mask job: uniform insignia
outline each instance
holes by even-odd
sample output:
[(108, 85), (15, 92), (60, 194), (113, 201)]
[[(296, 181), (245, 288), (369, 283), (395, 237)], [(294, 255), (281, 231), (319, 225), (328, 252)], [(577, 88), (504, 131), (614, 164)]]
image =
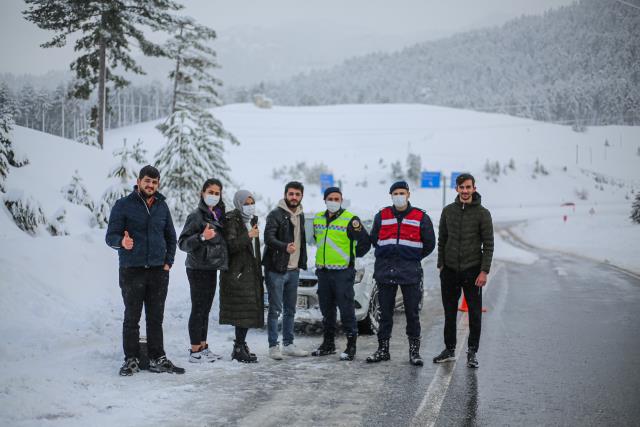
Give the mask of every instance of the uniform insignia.
[(362, 227), (361, 223), (358, 220), (354, 219), (351, 224), (353, 227), (355, 231), (360, 231)]

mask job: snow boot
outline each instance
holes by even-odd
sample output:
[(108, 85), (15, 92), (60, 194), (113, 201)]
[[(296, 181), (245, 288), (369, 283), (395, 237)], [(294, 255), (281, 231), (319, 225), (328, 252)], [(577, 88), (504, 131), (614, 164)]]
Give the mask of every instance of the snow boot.
[(357, 335), (353, 335), (355, 336), (348, 336), (347, 339), (347, 345), (346, 349), (342, 352), (340, 356), (340, 360), (345, 361), (350, 361), (354, 359), (356, 352), (356, 347)]
[(232, 360), (236, 360), (242, 363), (257, 363), (257, 358), (254, 354), (253, 358), (248, 350), (248, 347), (245, 342), (241, 343), (234, 341), (234, 347), (231, 356)]
[(329, 334), (325, 333), (323, 337), (323, 341), (318, 348), (311, 353), (312, 356), (324, 356), (332, 354), (335, 354), (336, 350), (335, 343), (335, 338), (333, 334)]
[(389, 339), (380, 339), (377, 351), (370, 356), (366, 358), (367, 363), (377, 363), (382, 361), (386, 361), (390, 360), (389, 345)]
[(424, 363), (422, 358), (419, 353), (421, 341), (419, 337), (415, 338), (409, 337), (409, 358), (411, 365), (418, 366), (423, 366)]

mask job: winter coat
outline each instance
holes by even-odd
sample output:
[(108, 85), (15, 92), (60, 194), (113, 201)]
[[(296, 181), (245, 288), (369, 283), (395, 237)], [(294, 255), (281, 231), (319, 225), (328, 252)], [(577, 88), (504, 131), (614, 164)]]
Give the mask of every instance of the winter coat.
[[(222, 233), (224, 225), (224, 205), (221, 200), (217, 206), (222, 217), (216, 218), (201, 198), (197, 209), (196, 209), (189, 214), (178, 240), (178, 245), (181, 250), (188, 253), (185, 263), (187, 269), (208, 270), (227, 270), (228, 266), (228, 255), (227, 246)], [(216, 235), (210, 240), (201, 240), (201, 236), (207, 224), (216, 231)]]
[[(105, 240), (108, 245), (118, 250), (119, 258), (119, 264), (121, 268), (134, 267), (148, 267), (168, 265), (173, 265), (176, 248), (176, 234), (169, 209), (162, 194), (156, 192), (153, 204), (149, 207), (143, 197), (139, 193), (136, 185), (133, 192), (117, 201), (111, 210)], [(120, 246), (126, 230), (134, 241), (134, 247), (129, 251)]]
[[(290, 219), (291, 213), (280, 207), (277, 207), (268, 214), (264, 231), (265, 251), (262, 263), (265, 267), (265, 271), (272, 271), (280, 273), (284, 273), (287, 271), (290, 258), (290, 254), (286, 251), (288, 244), (294, 242), (294, 227)], [(302, 212), (299, 216), (301, 237), (300, 235), (300, 255), (298, 263), (298, 268), (307, 270), (307, 252), (306, 243), (305, 220), (304, 215)]]
[[(429, 216), (425, 212), (420, 221), (420, 239), (423, 245), (421, 252), (414, 257), (408, 256), (396, 245), (385, 246), (386, 251), (381, 251), (377, 244), (382, 221), (380, 210), (374, 218), (371, 234), (371, 242), (376, 248), (376, 258), (374, 268), (374, 278), (379, 283), (407, 285), (421, 283), (423, 279), (423, 272), (421, 260), (427, 256), (434, 250), (436, 241), (432, 222)], [(413, 207), (409, 204), (408, 208), (404, 211), (399, 211), (392, 206), (390, 207), (394, 215), (398, 221), (398, 229), (403, 218), (413, 210), (418, 208)]]
[(445, 266), (450, 269), (457, 271), (464, 271), (479, 266), (482, 271), (489, 273), (491, 265), (494, 247), (493, 226), (490, 212), (481, 205), (481, 196), (476, 191), (473, 195), (471, 204), (463, 204), (457, 196), (455, 202), (448, 205), (443, 209), (439, 225), (438, 252), (438, 259), (437, 264), (438, 268)]
[[(223, 231), (229, 254), (229, 269), (220, 273), (220, 324), (227, 324), (247, 328), (259, 328), (264, 326), (264, 301), (263, 278), (260, 264), (260, 245), (259, 238), (254, 239), (254, 248), (252, 248), (252, 241), (249, 237), (247, 228), (243, 222), (241, 212), (236, 209), (226, 214), (226, 222)], [(253, 225), (257, 223), (257, 217), (254, 216), (250, 223)]]

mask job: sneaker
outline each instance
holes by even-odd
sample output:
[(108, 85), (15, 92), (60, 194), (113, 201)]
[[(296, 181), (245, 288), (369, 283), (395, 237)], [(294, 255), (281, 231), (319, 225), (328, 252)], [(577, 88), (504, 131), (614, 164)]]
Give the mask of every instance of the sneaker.
[(468, 351), (467, 354), (467, 366), (470, 368), (477, 368), (479, 367), (479, 363), (476, 357), (476, 352), (472, 351)]
[(206, 361), (202, 350), (198, 351), (189, 350), (189, 362), (192, 363), (202, 363)]
[(304, 357), (309, 356), (309, 352), (301, 349), (297, 347), (294, 343), (290, 343), (292, 344), (284, 345), (283, 348), (282, 353), (283, 355), (300, 357)]
[(282, 360), (283, 358), (281, 350), (279, 345), (274, 345), (276, 346), (269, 347), (269, 356), (271, 359), (278, 360)]
[(120, 369), (119, 374), (121, 376), (130, 376), (140, 371), (138, 358), (131, 357), (126, 359)]
[(208, 362), (214, 362), (218, 360), (222, 359), (222, 356), (215, 353), (211, 352), (207, 344), (203, 350), (201, 350), (202, 355), (206, 360)]
[(444, 349), (439, 355), (434, 358), (433, 357), (433, 362), (436, 363), (442, 363), (456, 360), (455, 351), (456, 350)]
[(169, 373), (184, 374), (185, 370), (182, 368), (175, 366), (170, 360), (165, 357), (167, 356), (162, 356), (156, 359), (150, 360), (149, 371), (151, 372), (160, 373), (165, 372)]

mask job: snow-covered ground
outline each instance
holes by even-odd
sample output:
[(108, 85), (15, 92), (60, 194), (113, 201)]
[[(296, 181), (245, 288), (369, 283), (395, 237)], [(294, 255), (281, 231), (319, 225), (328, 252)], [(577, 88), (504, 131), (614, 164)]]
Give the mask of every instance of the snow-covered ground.
[[(341, 183), (351, 209), (365, 219), (389, 202), (390, 164), (399, 159), (404, 166), (408, 152), (421, 155), (424, 170), (467, 171), (476, 174), (478, 190), (499, 227), (510, 226), (519, 238), (538, 247), (580, 254), (640, 273), (640, 226), (628, 222), (632, 193), (640, 190), (640, 156), (635, 155), (640, 139), (640, 127), (599, 127), (578, 134), (565, 127), (505, 116), (418, 105), (380, 105), (258, 109), (251, 105), (232, 105), (216, 109), (215, 114), (239, 139), (242, 145), (228, 149), (228, 160), (236, 186), (253, 190), (259, 199), (258, 212), (262, 217), (279, 200), (287, 177), (272, 178), (273, 169), (305, 161), (308, 167), (323, 162)], [(217, 325), (217, 297), (212, 314), (209, 342), (226, 357), (212, 366), (191, 366), (185, 376), (143, 374), (121, 379), (116, 373), (122, 358), (121, 341), (122, 304), (117, 281), (117, 255), (104, 244), (104, 230), (94, 228), (90, 211), (64, 200), (60, 191), (77, 169), (92, 197), (99, 200), (105, 189), (107, 172), (117, 161), (111, 154), (126, 138), (131, 144), (141, 137), (151, 157), (163, 143), (152, 122), (110, 131), (103, 151), (25, 128), (14, 129), (15, 151), (31, 160), (28, 166), (11, 170), (6, 186), (11, 192), (21, 191), (39, 202), (47, 218), (64, 206), (69, 236), (53, 237), (41, 229), (34, 238), (17, 229), (3, 205), (0, 209), (0, 359), (4, 368), (0, 374), (0, 425), (145, 425), (168, 419), (192, 397), (194, 382), (211, 381), (253, 368), (229, 362), (233, 329)], [(187, 325), (190, 305), (183, 253), (178, 251), (166, 305), (165, 336), (167, 355), (184, 366), (188, 344)], [(442, 202), (442, 190), (413, 188), (411, 202), (427, 210), (437, 228)], [(496, 233), (496, 259), (531, 264), (537, 260), (534, 254), (510, 245), (506, 235)], [(260, 369), (269, 369), (265, 331), (250, 331), (249, 342), (261, 359)], [(308, 183), (303, 204), (309, 213), (323, 208), (319, 185)], [(486, 159), (505, 165), (513, 158), (516, 169), (508, 169), (493, 181), (482, 172)], [(534, 174), (536, 158), (550, 171), (548, 175)], [(318, 340), (301, 337), (300, 344), (310, 348)], [(212, 401), (221, 404), (234, 396), (211, 396)], [(588, 200), (577, 200), (576, 190), (587, 190)], [(451, 202), (455, 193), (449, 188), (445, 199)], [(559, 205), (575, 201), (576, 209)], [(226, 189), (227, 201), (234, 189)]]

